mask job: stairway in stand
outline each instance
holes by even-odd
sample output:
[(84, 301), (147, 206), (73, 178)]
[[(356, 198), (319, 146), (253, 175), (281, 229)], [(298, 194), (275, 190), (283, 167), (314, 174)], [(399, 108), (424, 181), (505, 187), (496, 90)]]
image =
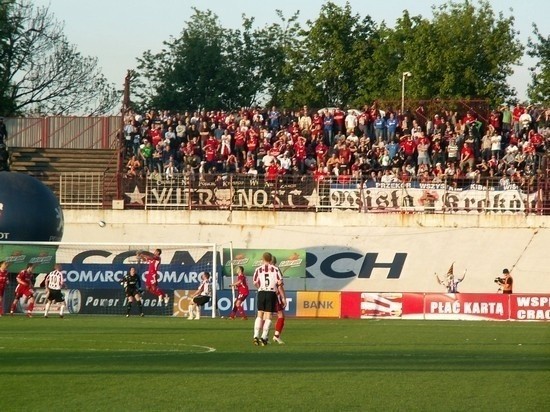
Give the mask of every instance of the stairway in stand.
[(59, 198), (60, 194), (61, 174), (70, 174), (95, 175), (100, 176), (103, 207), (111, 207), (112, 200), (116, 198), (117, 183), (116, 178), (117, 159), (115, 150), (95, 149), (87, 149), (27, 148), (10, 147), (10, 168), (12, 172), (26, 173), (37, 178), (47, 185)]

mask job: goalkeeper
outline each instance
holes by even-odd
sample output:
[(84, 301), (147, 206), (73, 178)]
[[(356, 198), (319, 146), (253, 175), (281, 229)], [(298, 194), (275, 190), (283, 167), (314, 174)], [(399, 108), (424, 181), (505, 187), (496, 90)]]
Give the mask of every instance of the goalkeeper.
[(127, 298), (127, 308), (126, 317), (129, 317), (130, 315), (132, 303), (135, 301), (139, 309), (140, 316), (144, 316), (143, 312), (143, 308), (141, 294), (142, 293), (141, 286), (141, 281), (136, 271), (135, 267), (131, 267), (129, 272), (125, 275), (120, 283), (124, 287), (125, 291), (125, 295)]

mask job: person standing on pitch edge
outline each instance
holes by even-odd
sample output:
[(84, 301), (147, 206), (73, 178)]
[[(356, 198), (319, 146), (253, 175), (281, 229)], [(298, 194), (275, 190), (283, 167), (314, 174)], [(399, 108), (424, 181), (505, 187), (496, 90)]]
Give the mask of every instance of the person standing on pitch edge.
[(63, 275), (61, 271), (62, 268), (60, 264), (56, 264), (53, 271), (48, 274), (45, 280), (45, 286), (47, 291), (44, 317), (48, 318), (49, 310), (53, 301), (60, 304), (59, 314), (61, 319), (64, 317), (65, 301), (64, 297), (61, 291), (64, 285), (64, 280)]
[(272, 264), (273, 257), (270, 252), (265, 252), (262, 257), (263, 261), (261, 265), (256, 268), (253, 277), (253, 284), (258, 288), (257, 303), (257, 315), (254, 325), (254, 335), (253, 344), (259, 346), (266, 346), (268, 343), (269, 329), (271, 325), (271, 321), (272, 313), (277, 311), (277, 290), (279, 290), (281, 303), (286, 307), (286, 299), (282, 280), (282, 276), (277, 266)]
[(512, 294), (513, 292), (513, 279), (508, 269), (504, 269), (503, 272), (504, 278), (498, 278), (494, 280), (498, 283), (503, 294)]

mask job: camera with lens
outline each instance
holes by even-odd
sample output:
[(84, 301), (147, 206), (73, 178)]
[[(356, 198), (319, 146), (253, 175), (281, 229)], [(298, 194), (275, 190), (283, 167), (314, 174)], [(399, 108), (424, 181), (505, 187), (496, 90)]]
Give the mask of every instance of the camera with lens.
[(494, 279), (494, 282), (500, 284), (505, 283), (505, 279), (500, 277), (498, 277)]

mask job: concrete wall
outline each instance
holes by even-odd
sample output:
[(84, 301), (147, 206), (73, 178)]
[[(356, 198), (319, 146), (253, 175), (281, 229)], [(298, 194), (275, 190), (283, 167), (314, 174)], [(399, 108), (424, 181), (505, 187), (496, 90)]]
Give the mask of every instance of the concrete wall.
[[(495, 216), (388, 214), (328, 213), (294, 213), (195, 211), (139, 211), (125, 210), (85, 211), (65, 210), (65, 234), (63, 240), (71, 242), (150, 242), (152, 247), (157, 243), (182, 243), (214, 242), (227, 245), (231, 241), (234, 248), (279, 249), (303, 249), (307, 251), (308, 278), (286, 280), (287, 288), (299, 290), (344, 290), (386, 292), (444, 292), (443, 286), (436, 284), (434, 271), (443, 277), (453, 261), (455, 275), (461, 276), (466, 269), (466, 277), (459, 290), (463, 292), (495, 292), (497, 288), (493, 279), (501, 274), (504, 267), (511, 269), (515, 280), (514, 293), (550, 293), (550, 258), (547, 251), (550, 240), (550, 218), (542, 216), (499, 215)], [(99, 225), (100, 220), (106, 223), (103, 227)]]

